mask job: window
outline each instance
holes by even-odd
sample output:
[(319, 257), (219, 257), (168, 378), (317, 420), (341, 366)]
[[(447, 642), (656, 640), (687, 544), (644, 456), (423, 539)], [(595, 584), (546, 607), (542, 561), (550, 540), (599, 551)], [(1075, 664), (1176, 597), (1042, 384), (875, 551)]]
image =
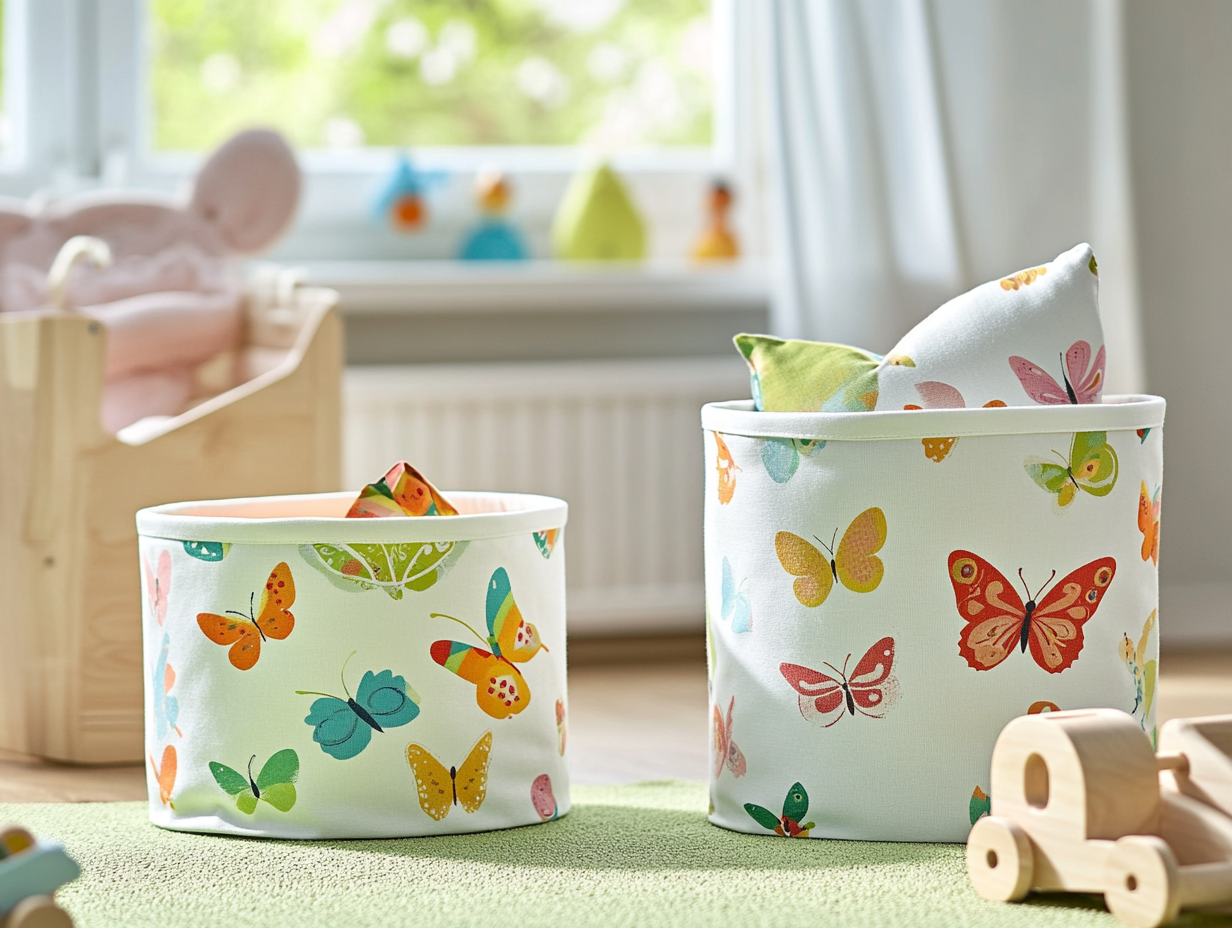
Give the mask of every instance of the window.
[[(299, 226), (279, 253), (283, 258), (450, 257), (460, 228), (475, 214), (469, 186), (475, 169), (493, 162), (512, 173), (515, 217), (527, 229), (537, 255), (545, 255), (551, 216), (572, 171), (599, 152), (621, 170), (650, 212), (653, 249), (681, 256), (700, 222), (704, 186), (714, 173), (732, 174), (734, 151), (731, 0), (260, 0), (3, 0), (3, 111), (0, 115), (0, 193), (26, 196), (40, 189), (58, 193), (118, 185), (173, 189), (194, 171), (203, 156), (235, 130), (248, 125), (274, 125), (298, 145), (308, 181)], [(409, 150), (416, 164), (444, 179), (429, 195), (435, 221), (422, 236), (402, 237), (373, 225), (367, 206), (401, 150)]]

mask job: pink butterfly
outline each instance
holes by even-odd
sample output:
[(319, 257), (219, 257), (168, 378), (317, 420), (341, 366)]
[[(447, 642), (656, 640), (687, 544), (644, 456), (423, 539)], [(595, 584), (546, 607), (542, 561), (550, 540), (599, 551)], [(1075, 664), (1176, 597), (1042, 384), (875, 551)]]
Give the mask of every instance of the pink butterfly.
[(1075, 342), (1065, 354), (1063, 361), (1063, 389), (1053, 377), (1038, 366), (1022, 357), (1012, 356), (1008, 359), (1011, 368), (1030, 397), (1038, 403), (1053, 405), (1094, 403), (1099, 401), (1103, 383), (1105, 362), (1105, 348), (1101, 345), (1089, 370), (1088, 365), (1091, 358), (1091, 347), (1088, 342), (1080, 340)]
[(143, 553), (142, 558), (145, 570), (145, 576), (147, 597), (151, 612), (155, 615), (159, 626), (163, 625), (168, 607), (167, 597), (170, 589), (171, 557), (169, 550), (163, 550), (159, 556), (157, 572), (152, 569), (148, 560)]
[(736, 777), (742, 777), (747, 771), (746, 759), (732, 739), (732, 713), (734, 706), (734, 695), (729, 704), (725, 722), (717, 703), (713, 708), (714, 778), (719, 778), (725, 766)]
[(897, 703), (900, 692), (899, 685), (892, 673), (895, 648), (894, 638), (887, 636), (874, 643), (859, 661), (849, 677), (846, 670), (852, 654), (848, 654), (842, 671), (826, 663), (833, 675), (792, 663), (781, 663), (780, 672), (798, 694), (798, 703), (801, 714), (806, 720), (827, 728), (837, 723), (847, 714), (854, 716), (858, 713), (871, 718), (881, 718)]

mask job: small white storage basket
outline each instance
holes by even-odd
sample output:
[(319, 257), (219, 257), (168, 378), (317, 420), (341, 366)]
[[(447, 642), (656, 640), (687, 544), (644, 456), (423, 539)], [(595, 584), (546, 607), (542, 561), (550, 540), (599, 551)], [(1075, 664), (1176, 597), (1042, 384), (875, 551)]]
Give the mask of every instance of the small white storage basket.
[(1104, 706), (1130, 711), (1154, 735), (1153, 686), (1158, 645), (1157, 528), (1162, 467), (1162, 398), (1124, 395), (1093, 405), (828, 414), (756, 413), (749, 402), (709, 404), (701, 411), (706, 450), (705, 557), (714, 753), (711, 788), (713, 823), (739, 831), (859, 839), (961, 842), (986, 804), (991, 749), (1009, 719), (1034, 711)]
[(482, 831), (538, 823), (569, 811), (569, 781), (563, 753), (566, 692), (565, 566), (561, 532), (568, 514), (564, 501), (532, 495), (449, 492), (461, 515), (450, 517), (343, 519), (355, 494), (344, 493), (174, 504), (142, 510), (137, 515), (145, 596), (146, 737), (152, 821), (172, 829), (300, 839), (393, 837)]

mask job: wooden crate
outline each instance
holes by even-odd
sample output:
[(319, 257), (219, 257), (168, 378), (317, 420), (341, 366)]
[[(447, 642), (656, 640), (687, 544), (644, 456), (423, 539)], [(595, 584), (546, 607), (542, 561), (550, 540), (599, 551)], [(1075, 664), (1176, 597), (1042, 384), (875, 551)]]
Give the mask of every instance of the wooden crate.
[(136, 509), (169, 501), (336, 490), (340, 488), (340, 391), (343, 339), (333, 290), (296, 289), (277, 306), (251, 297), (245, 354), (265, 360), (267, 371), (126, 442), (104, 431), (99, 423), (106, 331), (94, 321), (71, 313), (0, 313), (0, 747), (79, 764), (143, 760), (143, 664), (141, 644), (142, 584), (134, 519)]

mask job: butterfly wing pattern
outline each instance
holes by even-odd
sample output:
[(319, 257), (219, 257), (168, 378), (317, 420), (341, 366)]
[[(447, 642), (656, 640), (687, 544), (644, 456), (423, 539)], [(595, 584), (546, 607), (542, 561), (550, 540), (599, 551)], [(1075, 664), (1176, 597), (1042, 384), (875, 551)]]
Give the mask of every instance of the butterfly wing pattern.
[(894, 638), (887, 636), (874, 643), (861, 658), (849, 677), (846, 672), (846, 661), (843, 670), (831, 667), (831, 673), (825, 673), (797, 664), (784, 662), (780, 666), (780, 672), (788, 683), (797, 693), (800, 713), (808, 721), (825, 728), (832, 727), (847, 714), (854, 716), (858, 713), (870, 718), (881, 718), (898, 703), (901, 691), (897, 680), (892, 674), (895, 651)]
[(1095, 613), (1115, 575), (1116, 563), (1112, 557), (1100, 558), (1078, 568), (1057, 582), (1037, 604), (1033, 601), (1024, 604), (1011, 583), (989, 562), (969, 551), (955, 550), (949, 557), (949, 575), (954, 589), (958, 611), (966, 623), (959, 637), (959, 653), (974, 670), (989, 670), (1004, 661), (1016, 646), (1025, 651), (1029, 647), (1032, 657), (1041, 668), (1051, 673), (1061, 673), (1077, 660), (1083, 646), (1083, 626)]
[(1119, 473), (1119, 463), (1115, 450), (1107, 441), (1106, 431), (1076, 432), (1072, 438), (1068, 461), (1064, 464), (1036, 457), (1028, 458), (1024, 464), (1025, 471), (1034, 482), (1048, 493), (1053, 494), (1058, 508), (1068, 507), (1074, 500), (1079, 490), (1096, 497), (1106, 496), (1114, 489)]
[(168, 662), (170, 643), (170, 636), (165, 634), (157, 661), (154, 667), (151, 687), (154, 706), (156, 738), (160, 741), (164, 740), (171, 730), (181, 734), (177, 726), (179, 705), (176, 697), (168, 695), (176, 680), (175, 672)]
[(293, 749), (285, 749), (271, 755), (254, 781), (251, 777), (251, 764), (255, 756), (249, 762), (248, 776), (220, 762), (211, 761), (208, 766), (219, 787), (236, 799), (237, 809), (247, 815), (253, 815), (260, 799), (279, 811), (287, 812), (295, 805), (297, 794), (294, 785), (298, 777), (300, 766), (298, 756)]
[(1105, 362), (1105, 347), (1101, 345), (1091, 363), (1091, 346), (1087, 341), (1079, 340), (1074, 343), (1064, 355), (1063, 364), (1065, 385), (1061, 386), (1054, 378), (1039, 366), (1021, 356), (1010, 356), (1009, 365), (1027, 393), (1037, 403), (1051, 405), (1080, 404), (1099, 402), (1103, 385)]
[(164, 749), (161, 760), (161, 765), (155, 763), (153, 756), (149, 757), (150, 765), (159, 788), (159, 793), (162, 804), (174, 810), (175, 806), (171, 797), (176, 780), (178, 765), (177, 752), (174, 745), (167, 745)]
[(287, 562), (280, 562), (271, 572), (262, 591), (258, 616), (246, 618), (236, 612), (223, 615), (199, 612), (197, 619), (202, 632), (212, 641), (219, 645), (230, 646), (228, 656), (232, 665), (239, 670), (250, 670), (260, 658), (262, 642), (267, 639), (284, 640), (293, 632), (295, 619), (289, 608), (295, 603), (295, 585)]
[(151, 614), (155, 617), (158, 625), (162, 626), (166, 618), (171, 581), (171, 571), (172, 565), (170, 551), (162, 550), (157, 560), (157, 568), (152, 568), (147, 558), (142, 556), (146, 583), (147, 599)]
[(414, 690), (408, 687), (405, 678), (387, 669), (377, 673), (366, 671), (354, 696), (345, 700), (326, 695), (314, 701), (304, 722), (314, 727), (313, 738), (326, 753), (339, 760), (354, 758), (367, 747), (374, 733), (382, 733), (391, 728), (404, 726), (414, 720), (420, 713), (420, 698)]
[(793, 590), (799, 602), (810, 608), (821, 605), (829, 595), (833, 584), (833, 577), (829, 562), (818, 548), (804, 538), (787, 531), (779, 531), (775, 537), (776, 553), (781, 564), (786, 571), (797, 578), (793, 583)]
[(747, 593), (737, 590), (729, 561), (725, 556), (722, 563), (721, 586), (721, 618), (725, 621), (730, 621), (733, 633), (741, 634), (750, 632), (752, 623), (751, 604)]
[(717, 780), (724, 768), (730, 769), (734, 777), (744, 776), (747, 771), (747, 762), (743, 754), (734, 742), (732, 734), (732, 719), (735, 697), (733, 696), (730, 701), (725, 721), (718, 704), (713, 705), (713, 743), (714, 753), (713, 757), (714, 775)]
[(527, 662), (541, 650), (547, 650), (534, 625), (524, 621), (514, 599), (507, 571), (502, 567), (493, 572), (489, 582), (486, 603), (486, 613), (491, 651), (472, 645), (450, 640), (438, 640), (430, 646), (430, 655), (437, 663), (476, 686), (476, 702), (484, 712), (497, 719), (509, 718), (521, 712), (528, 706), (532, 695), (524, 677), (514, 664)]
[(460, 805), (469, 815), (477, 812), (486, 797), (488, 773), (493, 737), (490, 730), (483, 734), (458, 768), (447, 768), (422, 745), (411, 743), (407, 749), (407, 758), (416, 780), (418, 801), (422, 810), (435, 821), (443, 820), (455, 805)]
[(852, 522), (844, 534), (835, 552), (836, 571), (839, 581), (850, 590), (859, 593), (870, 593), (879, 586), (884, 575), (884, 564), (876, 554), (883, 546), (887, 538), (887, 524), (883, 511), (877, 507), (872, 507), (859, 514)]
[(1159, 547), (1161, 498), (1161, 488), (1157, 487), (1153, 495), (1149, 495), (1147, 485), (1144, 480), (1141, 484), (1138, 508), (1137, 525), (1143, 536), (1141, 555), (1143, 561), (1151, 560), (1157, 566)]

